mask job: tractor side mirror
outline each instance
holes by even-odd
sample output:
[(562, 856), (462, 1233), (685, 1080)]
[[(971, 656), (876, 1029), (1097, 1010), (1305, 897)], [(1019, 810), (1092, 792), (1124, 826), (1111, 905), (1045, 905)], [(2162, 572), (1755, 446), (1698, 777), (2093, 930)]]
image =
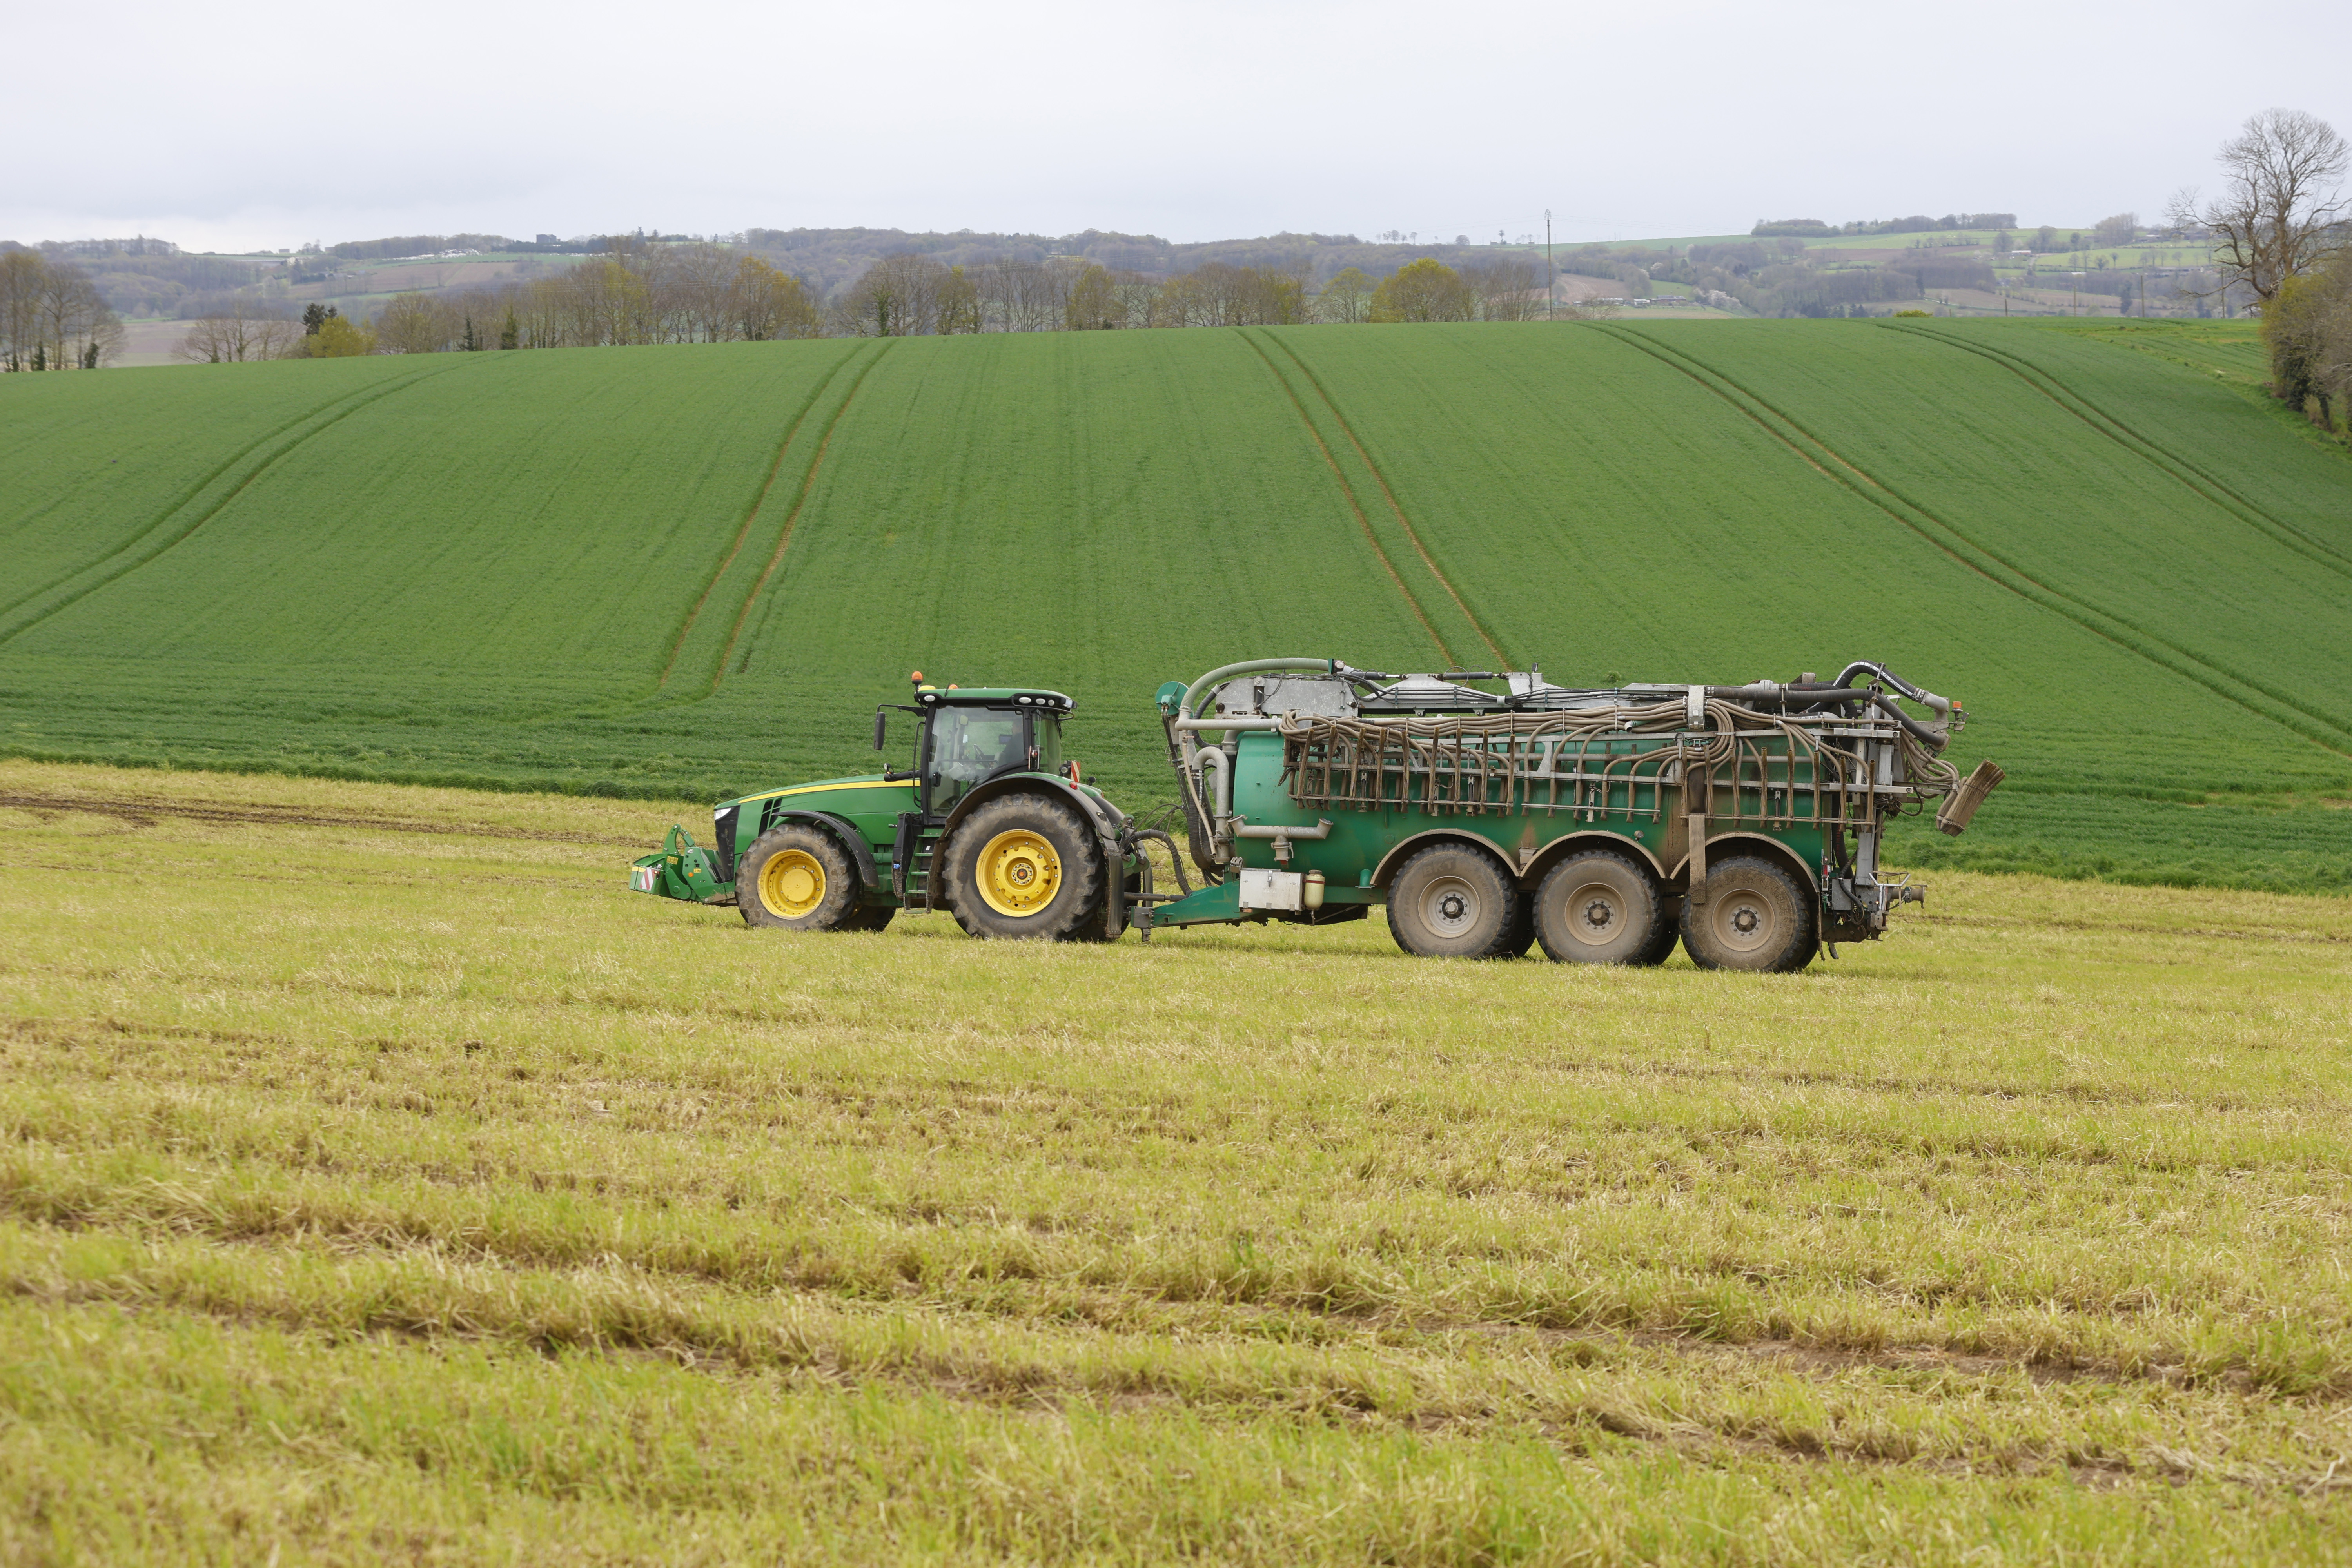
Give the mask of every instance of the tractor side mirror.
[(874, 723), (872, 747), (877, 752), (885, 750), (887, 740), (887, 712), (884, 709), (877, 708)]

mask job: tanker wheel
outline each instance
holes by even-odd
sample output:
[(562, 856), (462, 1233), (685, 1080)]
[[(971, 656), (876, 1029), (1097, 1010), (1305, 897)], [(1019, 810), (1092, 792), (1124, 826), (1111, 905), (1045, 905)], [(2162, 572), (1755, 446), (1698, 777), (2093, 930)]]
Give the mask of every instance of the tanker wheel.
[(1666, 914), (1666, 901), (1652, 873), (1628, 858), (1606, 849), (1572, 855), (1552, 868), (1540, 883), (1534, 900), (1536, 931), (1549, 957), (1561, 963), (1633, 964), (1659, 962), (1671, 948), (1676, 931)]
[(1711, 868), (1706, 880), (1706, 903), (1690, 902), (1682, 918), (1684, 946), (1698, 967), (1763, 973), (1789, 973), (1803, 968), (1819, 950), (1813, 903), (1797, 879), (1777, 865), (1755, 857), (1732, 857)]
[(836, 930), (877, 932), (887, 928), (898, 911), (896, 906), (860, 905), (851, 910)]
[(856, 870), (845, 850), (831, 834), (804, 824), (786, 824), (761, 835), (738, 861), (736, 888), (739, 910), (747, 925), (805, 931), (853, 930), (861, 888)]
[(969, 934), (993, 939), (1085, 940), (1088, 921), (1099, 931), (1106, 879), (1095, 834), (1075, 811), (1037, 795), (1014, 793), (977, 806), (958, 827), (945, 856), (955, 917)]
[(1440, 844), (1415, 853), (1391, 879), (1386, 910), (1393, 939), (1402, 950), (1414, 955), (1486, 959), (1507, 954), (1523, 896), (1500, 862), (1492, 854), (1460, 844)]

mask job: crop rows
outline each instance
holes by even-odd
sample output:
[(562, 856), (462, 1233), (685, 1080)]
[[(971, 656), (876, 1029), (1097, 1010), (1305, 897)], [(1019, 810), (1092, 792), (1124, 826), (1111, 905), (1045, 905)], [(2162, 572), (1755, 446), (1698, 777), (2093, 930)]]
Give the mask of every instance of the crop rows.
[[(1962, 697), (1975, 714), (1963, 759), (1994, 754), (2018, 783), (1960, 847), (1985, 864), (2107, 862), (2191, 879), (2323, 887), (2352, 862), (2352, 475), (2202, 371), (2089, 334), (1965, 322), (1303, 330), (729, 345), (20, 378), (0, 386), (0, 748), (28, 754), (690, 796), (866, 765), (857, 714), (902, 689), (903, 675), (1040, 682), (1081, 702), (1075, 749), (1139, 805), (1168, 795), (1149, 692), (1228, 658), (1335, 654), (1383, 669), (1539, 664), (1556, 680), (1782, 678), (1877, 658)], [(2304, 826), (2279, 854), (2199, 847), (2184, 813), (2237, 823), (2209, 845), (2270, 842), (2279, 809)]]

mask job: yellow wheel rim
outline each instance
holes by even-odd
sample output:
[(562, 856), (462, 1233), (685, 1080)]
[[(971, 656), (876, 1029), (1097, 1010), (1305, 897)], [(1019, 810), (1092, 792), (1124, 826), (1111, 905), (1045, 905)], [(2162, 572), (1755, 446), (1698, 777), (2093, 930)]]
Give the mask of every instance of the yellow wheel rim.
[(1043, 837), (1028, 830), (1015, 829), (998, 834), (982, 847), (978, 858), (977, 879), (982, 898), (996, 913), (1017, 918), (1037, 914), (1052, 902), (1061, 882), (1061, 865), (1052, 844)]
[(761, 868), (757, 884), (761, 902), (771, 913), (785, 919), (799, 919), (811, 913), (822, 904), (826, 895), (826, 876), (822, 864), (805, 851), (786, 848), (772, 856)]

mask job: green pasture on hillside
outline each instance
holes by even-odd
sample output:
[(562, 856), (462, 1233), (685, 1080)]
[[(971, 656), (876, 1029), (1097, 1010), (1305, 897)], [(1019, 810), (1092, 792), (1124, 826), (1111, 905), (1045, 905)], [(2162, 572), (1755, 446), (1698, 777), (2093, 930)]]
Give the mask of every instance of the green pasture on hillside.
[(2012, 780), (1962, 841), (1913, 832), (1897, 848), (1910, 862), (2312, 890), (2352, 886), (2352, 464), (2244, 395), (2253, 342), (2242, 325), (1906, 321), (1507, 324), (837, 341), (169, 368), (0, 381), (0, 750), (24, 757), (278, 771), (691, 799), (870, 765), (864, 717), (917, 667), (943, 680), (1048, 683), (1078, 698), (1077, 754), (1131, 806), (1170, 798), (1151, 690), (1234, 658), (1298, 653), (1395, 670), (1538, 664), (1555, 680), (1748, 680), (1874, 658), (1969, 704), (1958, 758), (1998, 757)]
[(1, 762), (0, 1562), (38, 1565), (1060, 1563), (1746, 1567), (2352, 1563), (2351, 900), (1945, 874), (1889, 935), (1794, 975), (1415, 960), (1373, 924), (1163, 931), (1149, 946), (969, 942), (946, 915), (903, 917), (878, 934), (783, 933), (625, 889), (617, 863), (668, 821), (663, 804)]

